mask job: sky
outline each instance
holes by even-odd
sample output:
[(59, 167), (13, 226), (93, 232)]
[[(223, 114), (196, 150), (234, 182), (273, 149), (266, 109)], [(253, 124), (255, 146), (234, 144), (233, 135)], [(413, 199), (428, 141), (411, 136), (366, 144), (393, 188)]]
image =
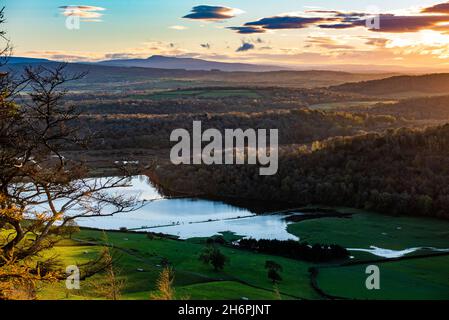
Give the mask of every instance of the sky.
[(146, 58), (153, 55), (159, 55), (200, 58), (228, 62), (238, 62), (293, 66), (315, 65), (326, 66), (349, 65), (397, 66), (426, 69), (449, 68), (449, 2), (421, 0), (347, 0), (343, 1), (257, 0), (86, 0), (77, 2), (56, 0), (1, 0), (0, 6), (5, 6), (6, 22), (4, 26), (13, 45), (15, 56), (37, 57), (68, 61), (93, 61), (124, 58)]

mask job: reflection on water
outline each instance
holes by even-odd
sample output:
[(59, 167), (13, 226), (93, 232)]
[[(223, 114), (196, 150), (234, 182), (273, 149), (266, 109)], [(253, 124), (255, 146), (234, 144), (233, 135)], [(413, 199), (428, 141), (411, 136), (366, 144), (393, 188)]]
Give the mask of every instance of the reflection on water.
[(261, 216), (256, 216), (238, 219), (222, 220), (213, 222), (184, 225), (178, 225), (152, 229), (152, 231), (175, 235), (183, 239), (195, 237), (207, 237), (225, 231), (231, 231), (237, 234), (258, 239), (297, 240), (299, 239), (286, 231), (287, 223), (282, 215), (259, 215)]
[(223, 231), (231, 231), (237, 234), (258, 239), (298, 239), (286, 231), (287, 223), (282, 215), (271, 215), (257, 216), (249, 210), (226, 204), (222, 202), (199, 199), (163, 199), (155, 187), (151, 185), (146, 177), (132, 177), (131, 187), (114, 189), (114, 192), (119, 192), (131, 195), (139, 195), (139, 199), (146, 200), (161, 199), (149, 202), (143, 207), (136, 211), (129, 213), (122, 213), (109, 217), (82, 218), (77, 220), (80, 226), (104, 229), (119, 229), (123, 227), (130, 229), (137, 229), (176, 235), (182, 238), (201, 237), (211, 236)]
[(234, 207), (221, 203), (206, 200), (188, 199), (163, 199), (148, 203), (143, 207), (131, 213), (120, 213), (110, 217), (83, 218), (78, 220), (80, 225), (98, 228), (113, 229), (118, 229), (121, 227), (125, 227), (129, 229), (142, 228), (150, 228), (158, 226), (162, 226), (187, 223), (192, 222), (202, 222), (210, 220), (227, 219), (254, 215), (247, 210)]

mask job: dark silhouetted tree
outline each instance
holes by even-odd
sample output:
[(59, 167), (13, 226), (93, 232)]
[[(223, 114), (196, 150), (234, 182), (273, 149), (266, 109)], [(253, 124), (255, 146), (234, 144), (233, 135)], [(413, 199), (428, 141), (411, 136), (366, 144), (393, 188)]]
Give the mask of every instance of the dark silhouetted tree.
[(220, 250), (215, 246), (209, 246), (204, 249), (199, 258), (203, 263), (212, 265), (215, 271), (218, 271), (223, 269), (225, 264), (228, 260), (228, 258), (222, 254)]
[(278, 282), (282, 281), (282, 278), (279, 273), (282, 272), (282, 266), (274, 261), (269, 260), (265, 262), (265, 269), (269, 270), (268, 271), (267, 275), (270, 280), (271, 280), (273, 284), (277, 284)]

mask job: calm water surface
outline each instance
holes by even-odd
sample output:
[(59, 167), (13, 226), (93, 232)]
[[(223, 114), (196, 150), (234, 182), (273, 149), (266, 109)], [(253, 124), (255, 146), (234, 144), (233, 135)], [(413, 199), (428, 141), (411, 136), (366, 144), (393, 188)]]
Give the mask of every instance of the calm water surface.
[(131, 186), (126, 188), (120, 188), (114, 191), (134, 195), (139, 195), (140, 200), (150, 200), (145, 206), (136, 211), (129, 213), (122, 213), (109, 217), (82, 218), (77, 220), (80, 226), (104, 229), (119, 229), (123, 227), (145, 231), (160, 232), (178, 236), (183, 239), (194, 237), (208, 237), (226, 231), (230, 231), (242, 236), (260, 239), (276, 239), (283, 240), (292, 239), (297, 240), (296, 236), (290, 234), (286, 231), (287, 223), (284, 219), (285, 215), (257, 215), (249, 210), (230, 205), (222, 202), (200, 199), (165, 199), (145, 176), (132, 177)]
[[(132, 177), (129, 187), (114, 189), (114, 193), (120, 193), (132, 196), (138, 195), (139, 199), (148, 201), (143, 207), (136, 211), (129, 213), (123, 213), (110, 216), (78, 219), (77, 221), (80, 226), (102, 229), (113, 229), (117, 230), (123, 227), (133, 230), (159, 232), (176, 236), (182, 239), (197, 237), (207, 237), (228, 231), (244, 237), (251, 237), (257, 239), (300, 240), (286, 231), (288, 223), (285, 219), (285, 215), (279, 214), (267, 214), (257, 215), (249, 209), (235, 206), (222, 202), (203, 199), (184, 198), (180, 199), (165, 199), (145, 176)], [(374, 244), (368, 248), (347, 248), (353, 252), (366, 252), (378, 257), (391, 258), (398, 258), (419, 251), (448, 251), (448, 249), (425, 248), (417, 246), (400, 250), (394, 250), (378, 247)]]

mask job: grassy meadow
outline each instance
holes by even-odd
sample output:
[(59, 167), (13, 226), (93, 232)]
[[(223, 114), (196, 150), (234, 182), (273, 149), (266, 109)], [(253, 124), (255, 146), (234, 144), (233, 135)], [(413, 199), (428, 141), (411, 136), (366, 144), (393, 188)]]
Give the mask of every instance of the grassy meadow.
[[(119, 277), (126, 280), (121, 299), (149, 299), (151, 294), (156, 292), (156, 283), (164, 264), (168, 262), (175, 272), (174, 285), (177, 299), (261, 299), (265, 300), (282, 299), (326, 299), (312, 284), (309, 268), (318, 267), (317, 286), (325, 293), (336, 297), (356, 299), (410, 299), (429, 298), (442, 299), (449, 298), (449, 283), (447, 269), (449, 256), (418, 257), (429, 251), (407, 254), (407, 259), (386, 261), (367, 252), (350, 252), (354, 258), (344, 263), (338, 261), (326, 264), (316, 264), (275, 256), (246, 251), (219, 244), (221, 251), (229, 260), (222, 271), (214, 271), (212, 267), (199, 261), (199, 255), (206, 245), (206, 238), (192, 238), (184, 241), (161, 237), (148, 237), (145, 233), (116, 232), (108, 231), (107, 242), (115, 259), (115, 266), (119, 271)], [(372, 245), (390, 250), (401, 250), (412, 247), (426, 246), (444, 249), (449, 241), (448, 223), (440, 220), (409, 217), (393, 217), (372, 213), (356, 211), (351, 218), (321, 218), (293, 223), (288, 226), (289, 232), (310, 243), (336, 243), (349, 248), (368, 248)], [(103, 232), (90, 229), (83, 229), (72, 238), (60, 241), (47, 255), (57, 256), (64, 265), (80, 265), (99, 256), (105, 243)], [(42, 286), (39, 295), (39, 299), (104, 299), (95, 289), (95, 285), (105, 280), (101, 273), (82, 281), (81, 290), (67, 291), (64, 281)], [(367, 264), (362, 262), (376, 260), (381, 272), (381, 290), (368, 291), (365, 286)], [(282, 266), (281, 281), (275, 288), (269, 279), (264, 265), (267, 260), (273, 260)], [(230, 243), (241, 237), (224, 231), (223, 238)]]
[(449, 256), (439, 256), (413, 259), (379, 264), (380, 276), (380, 290), (367, 290), (365, 286), (365, 281), (367, 276), (365, 272), (367, 265), (357, 265), (342, 267), (320, 268), (317, 280), (318, 286), (328, 294), (338, 297), (350, 299), (379, 299), (383, 300), (387, 299), (412, 300), (445, 300), (449, 299), (449, 281), (448, 272)]
[[(402, 250), (415, 247), (432, 247), (444, 249), (449, 247), (449, 230), (447, 222), (437, 219), (413, 217), (395, 217), (374, 213), (361, 212), (352, 215), (350, 218), (324, 218), (308, 220), (293, 224), (288, 225), (288, 232), (297, 236), (303, 241), (311, 243), (336, 243), (347, 248), (357, 248), (368, 249), (372, 246), (393, 250)], [(366, 259), (373, 258), (373, 255), (362, 252), (353, 252), (355, 258)]]
[(223, 98), (237, 97), (252, 98), (259, 98), (260, 94), (256, 90), (246, 89), (230, 89), (226, 88), (220, 89), (209, 89), (193, 89), (175, 90), (171, 90), (157, 93), (151, 96), (154, 99), (193, 98), (201, 98), (206, 99)]
[[(282, 265), (283, 269), (282, 275), (283, 281), (277, 286), (282, 299), (315, 299), (320, 298), (310, 285), (308, 268), (312, 265), (307, 263), (284, 258), (248, 252), (221, 246), (222, 253), (230, 259), (223, 271), (215, 272), (211, 266), (203, 264), (198, 258), (199, 254), (205, 246), (204, 239), (194, 239), (187, 241), (181, 241), (163, 238), (151, 239), (142, 234), (107, 232), (108, 243), (114, 246), (113, 252), (116, 260), (115, 266), (119, 269), (122, 277), (126, 279), (126, 286), (122, 294), (122, 299), (149, 299), (150, 294), (155, 290), (155, 283), (162, 268), (160, 262), (164, 259), (168, 260), (173, 267), (175, 274), (174, 284), (178, 298), (199, 299), (267, 299), (271, 300), (279, 298), (272, 284), (268, 278), (264, 266), (266, 260), (273, 260)], [(53, 249), (65, 265), (81, 264), (99, 255), (103, 244), (103, 235), (101, 231), (83, 230), (75, 236), (76, 240), (63, 240)], [(95, 292), (90, 287), (91, 282), (102, 281), (102, 275), (98, 274), (88, 280), (83, 281), (79, 292), (67, 292), (63, 282), (43, 288), (40, 294), (40, 299), (87, 299), (96, 298)]]

